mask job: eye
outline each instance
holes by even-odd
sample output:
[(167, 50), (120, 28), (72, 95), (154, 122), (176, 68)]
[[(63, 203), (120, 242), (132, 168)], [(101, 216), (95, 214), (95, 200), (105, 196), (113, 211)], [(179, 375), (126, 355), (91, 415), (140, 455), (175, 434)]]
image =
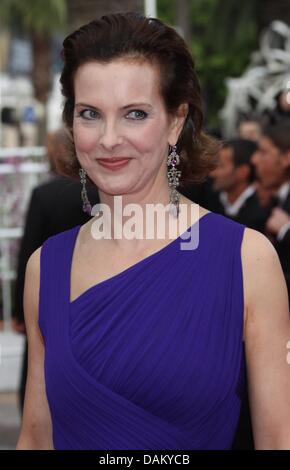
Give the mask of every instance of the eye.
[(92, 120), (96, 118), (98, 114), (97, 111), (95, 111), (90, 109), (86, 109), (82, 111), (79, 114), (81, 117), (87, 120)]
[(148, 114), (145, 112), (141, 110), (133, 110), (127, 115), (129, 116), (133, 114), (131, 113), (135, 113), (135, 117), (131, 118), (128, 119), (138, 120), (142, 120), (146, 118)]

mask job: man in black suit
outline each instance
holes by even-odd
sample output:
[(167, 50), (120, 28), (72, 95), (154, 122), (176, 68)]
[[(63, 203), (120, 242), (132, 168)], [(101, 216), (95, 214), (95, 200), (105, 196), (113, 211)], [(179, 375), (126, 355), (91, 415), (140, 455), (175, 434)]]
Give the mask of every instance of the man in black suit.
[[(14, 302), (12, 326), (15, 331), (21, 333), (25, 333), (24, 315), (23, 308), (23, 299), (25, 272), (27, 262), (31, 254), (44, 243), (47, 238), (56, 234), (87, 222), (91, 217), (82, 211), (81, 186), (80, 182), (72, 180), (55, 174), (57, 159), (66, 158), (65, 135), (60, 131), (48, 136), (47, 147), (47, 153), (50, 163), (51, 169), (50, 180), (36, 187), (32, 192), (26, 216), (24, 231), (20, 246), (18, 257), (17, 276)], [(20, 388), (20, 408), (23, 409), (27, 370), (27, 341), (23, 359)], [(99, 199), (98, 192), (96, 188), (87, 184), (88, 197), (92, 205), (99, 203)]]
[(270, 189), (276, 194), (273, 200), (273, 206), (266, 224), (266, 231), (273, 243), (278, 253), (288, 288), (289, 303), (290, 305), (290, 121), (285, 122), (280, 122), (273, 126), (269, 126), (264, 130), (259, 142), (258, 151), (252, 156), (252, 161), (256, 168), (257, 173), (262, 184), (265, 188)]
[(257, 149), (257, 145), (251, 140), (239, 139), (232, 139), (225, 143), (219, 153), (219, 162), (218, 167), (210, 174), (213, 179), (213, 189), (219, 193), (219, 197), (220, 207), (219, 212), (232, 219), (249, 227), (262, 232), (264, 231), (266, 221), (269, 216), (269, 208), (262, 206), (256, 193), (254, 167), (251, 162), (251, 158), (253, 154)]

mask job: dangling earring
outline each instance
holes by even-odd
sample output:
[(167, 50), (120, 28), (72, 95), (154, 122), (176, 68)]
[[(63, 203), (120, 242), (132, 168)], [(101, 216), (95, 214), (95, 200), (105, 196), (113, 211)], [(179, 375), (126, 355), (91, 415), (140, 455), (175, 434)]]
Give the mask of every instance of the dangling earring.
[(80, 168), (79, 171), (80, 180), (83, 187), (82, 186), (81, 194), (83, 205), (83, 211), (88, 214), (91, 215), (91, 212), (92, 208), (90, 202), (89, 203), (86, 187), (86, 172), (84, 169)]
[(173, 216), (177, 218), (179, 214), (179, 205), (180, 195), (176, 189), (179, 184), (179, 179), (181, 175), (181, 171), (176, 169), (176, 165), (180, 164), (180, 156), (176, 153), (177, 145), (171, 146), (171, 151), (167, 158), (167, 166), (170, 167), (171, 165), (171, 169), (168, 169), (167, 174), (168, 179), (169, 183), (169, 187), (171, 188), (170, 195), (170, 206), (169, 211)]

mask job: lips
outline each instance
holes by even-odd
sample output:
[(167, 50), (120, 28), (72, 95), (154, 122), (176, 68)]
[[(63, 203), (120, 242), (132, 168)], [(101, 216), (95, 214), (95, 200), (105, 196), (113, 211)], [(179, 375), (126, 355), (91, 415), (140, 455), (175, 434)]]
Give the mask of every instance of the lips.
[(113, 170), (117, 170), (127, 165), (130, 160), (130, 158), (116, 157), (112, 157), (104, 159), (99, 159), (97, 160), (100, 165), (106, 168)]
[(115, 162), (128, 160), (128, 158), (126, 157), (107, 157), (109, 158), (99, 159), (98, 160), (98, 161), (107, 162)]

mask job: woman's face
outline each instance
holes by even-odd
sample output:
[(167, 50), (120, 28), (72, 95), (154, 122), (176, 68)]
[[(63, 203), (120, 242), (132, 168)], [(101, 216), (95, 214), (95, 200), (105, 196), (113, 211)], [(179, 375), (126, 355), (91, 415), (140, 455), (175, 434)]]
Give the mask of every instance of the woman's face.
[[(166, 113), (165, 107), (159, 92), (159, 73), (158, 68), (146, 62), (133, 62), (123, 59), (119, 59), (106, 64), (91, 62), (80, 66), (76, 73), (74, 82), (75, 96), (75, 105), (73, 125), (74, 142), (78, 159), (81, 167), (87, 171), (89, 177), (101, 191), (108, 194), (117, 195), (134, 193), (148, 189), (153, 183), (159, 190), (162, 184), (167, 184), (166, 169), (166, 160), (168, 152), (168, 144), (172, 145), (176, 144), (186, 116), (187, 107), (181, 106), (178, 114), (173, 118)], [(100, 159), (107, 160), (113, 157), (129, 158), (128, 163), (118, 168), (108, 168), (102, 165)]]

